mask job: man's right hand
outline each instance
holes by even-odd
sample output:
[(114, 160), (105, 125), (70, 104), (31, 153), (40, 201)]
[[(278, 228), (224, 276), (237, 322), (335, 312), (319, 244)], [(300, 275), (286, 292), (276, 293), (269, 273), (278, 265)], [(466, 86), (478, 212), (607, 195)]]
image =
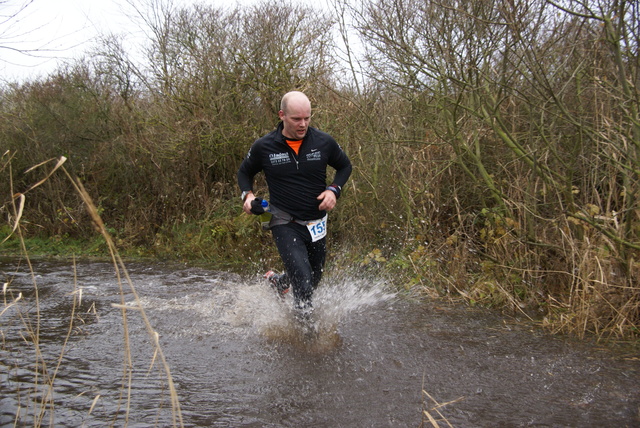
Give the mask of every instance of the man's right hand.
[(264, 207), (262, 205), (262, 200), (258, 198), (254, 198), (250, 203), (251, 207), (250, 211), (252, 214), (259, 215), (263, 214), (265, 211)]

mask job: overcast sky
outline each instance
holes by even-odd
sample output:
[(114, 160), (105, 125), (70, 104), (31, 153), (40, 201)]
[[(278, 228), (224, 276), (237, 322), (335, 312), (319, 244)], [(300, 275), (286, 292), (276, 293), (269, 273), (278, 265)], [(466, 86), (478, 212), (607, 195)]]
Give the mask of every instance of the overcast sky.
[[(136, 32), (139, 38), (143, 37), (135, 24), (127, 17), (131, 15), (131, 7), (126, 0), (0, 0), (0, 74), (5, 80), (13, 81), (31, 77), (45, 76), (54, 70), (60, 61), (80, 56), (90, 48), (98, 35), (107, 33), (126, 34), (129, 39), (135, 41)], [(166, 0), (182, 6), (194, 3), (211, 4), (215, 6), (233, 7), (238, 4), (251, 4), (259, 0)], [(134, 0), (140, 4), (144, 4), (150, 0)]]

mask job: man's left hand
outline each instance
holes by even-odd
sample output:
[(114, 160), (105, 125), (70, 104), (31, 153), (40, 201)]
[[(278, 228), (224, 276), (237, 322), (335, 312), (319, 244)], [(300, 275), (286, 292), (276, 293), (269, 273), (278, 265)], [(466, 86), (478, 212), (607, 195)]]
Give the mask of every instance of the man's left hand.
[(326, 190), (320, 194), (317, 198), (321, 202), (319, 206), (319, 210), (330, 211), (335, 207), (336, 203), (336, 196), (334, 192), (330, 190)]

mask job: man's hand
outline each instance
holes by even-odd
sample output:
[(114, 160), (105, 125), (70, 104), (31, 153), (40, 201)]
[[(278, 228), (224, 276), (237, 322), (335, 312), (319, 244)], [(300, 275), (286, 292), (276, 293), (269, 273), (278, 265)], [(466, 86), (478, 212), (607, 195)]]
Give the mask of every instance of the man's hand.
[(330, 190), (326, 190), (320, 194), (317, 198), (318, 200), (322, 201), (319, 206), (319, 210), (330, 211), (335, 207), (337, 201), (336, 194)]
[(255, 198), (254, 194), (250, 191), (245, 197), (244, 203), (243, 206), (243, 211), (248, 214), (252, 214), (251, 211), (251, 203)]
[(250, 212), (253, 214), (258, 215), (265, 213), (265, 210), (261, 203), (262, 203), (262, 199), (256, 198), (251, 202), (251, 208)]

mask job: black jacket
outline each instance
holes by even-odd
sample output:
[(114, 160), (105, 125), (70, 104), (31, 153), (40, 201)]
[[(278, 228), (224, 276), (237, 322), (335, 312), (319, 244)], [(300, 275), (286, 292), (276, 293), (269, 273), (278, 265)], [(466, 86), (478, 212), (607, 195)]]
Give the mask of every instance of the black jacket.
[(282, 133), (283, 126), (281, 122), (275, 130), (254, 142), (239, 169), (237, 176), (241, 191), (252, 190), (255, 175), (260, 171), (264, 171), (270, 195), (270, 203), (300, 220), (312, 220), (324, 217), (325, 212), (318, 209), (320, 201), (316, 199), (327, 187), (327, 164), (337, 170), (333, 182), (341, 187), (345, 185), (352, 171), (352, 166), (348, 157), (335, 140), (330, 135), (310, 126), (297, 154), (288, 146)]

